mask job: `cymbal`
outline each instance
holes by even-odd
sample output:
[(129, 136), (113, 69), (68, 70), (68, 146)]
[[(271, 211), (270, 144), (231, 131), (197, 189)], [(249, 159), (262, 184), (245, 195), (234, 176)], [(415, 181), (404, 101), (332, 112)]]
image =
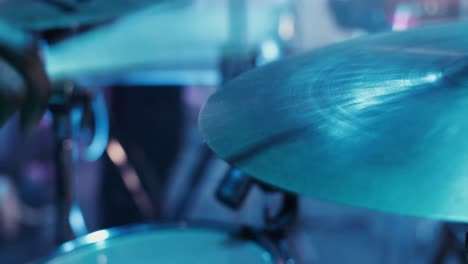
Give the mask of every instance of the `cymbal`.
[(291, 191), (325, 200), (395, 213), (456, 221), (468, 221), (468, 55), (468, 22), (429, 26), (398, 33), (389, 33), (360, 38), (316, 50), (253, 70), (231, 81), (209, 98), (200, 115), (200, 130), (206, 142), (220, 157), (256, 178)]
[(17, 24), (24, 28), (32, 30), (43, 30), (68, 27), (77, 25), (97, 23), (123, 15), (150, 5), (174, 5), (182, 0), (175, 1), (163, 0), (136, 0), (131, 1), (125, 0), (115, 0), (111, 1), (105, 0), (78, 1), (62, 0), (4, 0), (0, 2), (0, 17), (9, 22)]
[[(249, 26), (246, 33), (247, 37), (245, 46), (226, 49), (230, 44), (230, 35), (229, 12), (223, 5), (211, 4), (202, 8), (198, 5), (191, 5), (155, 13), (153, 8), (146, 9), (109, 24), (105, 25), (68, 39), (49, 47), (46, 53), (46, 63), (49, 74), (55, 79), (66, 78), (90, 78), (94, 81), (102, 79), (110, 79), (114, 76), (121, 78), (143, 71), (166, 72), (195, 71), (199, 76), (201, 71), (212, 71), (219, 67), (219, 61), (221, 57), (229, 52), (234, 51), (240, 54), (247, 54), (260, 45), (264, 40), (274, 38), (278, 28), (278, 21), (283, 7), (271, 5), (256, 5), (247, 11)], [(235, 17), (242, 17), (242, 11), (235, 11)]]

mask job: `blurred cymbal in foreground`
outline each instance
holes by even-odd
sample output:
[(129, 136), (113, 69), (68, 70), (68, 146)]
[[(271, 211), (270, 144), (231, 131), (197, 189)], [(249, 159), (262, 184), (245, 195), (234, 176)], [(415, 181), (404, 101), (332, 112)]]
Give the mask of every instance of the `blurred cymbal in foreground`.
[(10, 22), (31, 30), (44, 30), (70, 27), (85, 24), (91, 24), (105, 21), (151, 5), (161, 5), (161, 7), (169, 7), (188, 0), (134, 0), (130, 1), (126, 0), (115, 0), (111, 1), (105, 0), (79, 1), (34, 0), (4, 0), (0, 2), (0, 17)]
[[(205, 72), (212, 72), (219, 68), (219, 64), (222, 57), (234, 54), (239, 57), (247, 56), (256, 51), (265, 41), (274, 39), (278, 34), (280, 21), (283, 17), (285, 7), (281, 5), (252, 4), (245, 10), (235, 10), (230, 11), (223, 5), (212, 4), (203, 7), (192, 5), (159, 12), (158, 8), (149, 8), (114, 22), (73, 37), (49, 47), (46, 56), (47, 69), (52, 79), (91, 79), (94, 84), (98, 81), (105, 82), (110, 79), (132, 78), (146, 72), (158, 76), (166, 73), (184, 78), (182, 73), (189, 72), (196, 73), (192, 80), (191, 85), (207, 83), (198, 81)], [(240, 35), (232, 30), (231, 20), (240, 20), (245, 17), (249, 23), (242, 44), (232, 42), (232, 35)], [(162, 79), (168, 79), (166, 74)]]

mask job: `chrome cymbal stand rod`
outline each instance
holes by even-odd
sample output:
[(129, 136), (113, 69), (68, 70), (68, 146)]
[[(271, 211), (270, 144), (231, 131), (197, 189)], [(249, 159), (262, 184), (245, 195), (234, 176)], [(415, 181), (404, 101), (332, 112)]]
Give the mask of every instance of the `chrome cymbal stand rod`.
[(59, 245), (73, 238), (71, 227), (69, 221), (69, 217), (72, 204), (72, 187), (73, 178), (72, 155), (72, 131), (70, 111), (71, 111), (70, 93), (63, 89), (64, 93), (54, 94), (51, 100), (50, 109), (53, 115), (53, 127), (55, 139), (55, 154), (54, 152), (56, 181), (55, 186), (55, 206), (56, 212), (55, 239), (55, 243)]
[(236, 47), (242, 47), (246, 45), (248, 24), (247, 17), (247, 0), (229, 0), (228, 6), (229, 10), (228, 9), (229, 23), (229, 43)]
[(465, 255), (466, 263), (468, 263), (468, 231), (465, 236)]
[(85, 104), (91, 95), (85, 91), (77, 88), (73, 82), (64, 81), (60, 83), (53, 93), (50, 102), (49, 107), (53, 116), (53, 128), (55, 136), (55, 169), (56, 173), (55, 198), (55, 203), (57, 223), (56, 224), (55, 238), (57, 245), (74, 238), (74, 233), (70, 221), (70, 213), (74, 202), (73, 193), (73, 181), (74, 183), (72, 148), (73, 144), (72, 139), (72, 128), (71, 111), (74, 106)]

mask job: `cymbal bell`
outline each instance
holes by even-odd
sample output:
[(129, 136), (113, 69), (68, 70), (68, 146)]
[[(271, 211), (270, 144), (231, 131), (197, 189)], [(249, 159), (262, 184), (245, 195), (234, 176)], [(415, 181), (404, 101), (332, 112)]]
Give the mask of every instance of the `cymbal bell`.
[(115, 0), (111, 1), (105, 0), (79, 1), (60, 1), (44, 0), (40, 1), (34, 0), (4, 0), (0, 2), (0, 18), (30, 30), (45, 30), (59, 28), (63, 28), (85, 24), (91, 24), (105, 21), (151, 5), (160, 5), (169, 6), (179, 4), (182, 0), (173, 1), (163, 0), (136, 0), (131, 1), (125, 0)]
[(468, 221), (468, 22), (459, 22), (423, 27), (403, 32), (373, 35), (333, 45), (255, 69), (231, 81), (209, 98), (200, 115), (200, 130), (206, 142), (220, 157), (256, 178), (288, 190), (320, 199), (394, 213), (434, 218), (452, 221)]

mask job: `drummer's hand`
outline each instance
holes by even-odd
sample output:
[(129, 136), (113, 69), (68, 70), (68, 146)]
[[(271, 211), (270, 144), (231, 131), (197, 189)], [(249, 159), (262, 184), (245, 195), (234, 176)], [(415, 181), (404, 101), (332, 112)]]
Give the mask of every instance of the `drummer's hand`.
[(47, 105), (50, 94), (50, 85), (41, 58), (38, 43), (32, 36), (10, 25), (0, 21), (0, 57), (3, 62), (0, 66), (0, 126), (17, 110), (21, 110), (21, 122), (23, 130), (27, 131), (33, 128), (41, 118), (44, 111)]

